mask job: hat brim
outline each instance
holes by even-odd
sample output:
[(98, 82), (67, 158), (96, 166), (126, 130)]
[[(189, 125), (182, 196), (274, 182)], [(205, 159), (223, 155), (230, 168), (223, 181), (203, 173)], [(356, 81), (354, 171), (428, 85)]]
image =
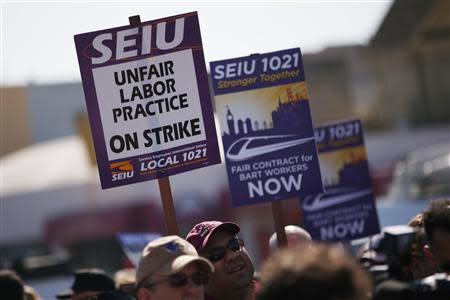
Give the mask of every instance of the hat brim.
[(232, 234), (236, 234), (240, 232), (240, 228), (236, 223), (230, 222), (224, 222), (216, 227), (212, 230), (209, 233), (204, 239), (200, 249), (198, 249), (196, 250), (200, 253), (206, 246), (212, 234), (220, 230), (224, 230), (229, 232)]
[(56, 297), (58, 299), (70, 299), (71, 297), (74, 293), (75, 292), (71, 289), (66, 289), (68, 290), (65, 290), (57, 294)]
[(181, 255), (176, 258), (176, 259), (162, 267), (157, 273), (163, 275), (170, 275), (178, 272), (188, 265), (195, 262), (195, 263), (199, 263), (199, 264), (207, 273), (211, 273), (214, 272), (214, 268), (212, 264), (206, 259), (202, 257), (191, 255)]

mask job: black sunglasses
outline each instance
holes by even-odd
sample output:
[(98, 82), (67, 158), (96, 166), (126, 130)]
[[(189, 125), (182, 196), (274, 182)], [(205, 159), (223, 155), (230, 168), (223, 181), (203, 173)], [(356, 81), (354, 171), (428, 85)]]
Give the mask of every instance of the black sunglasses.
[(230, 239), (226, 245), (225, 246), (225, 247), (221, 246), (215, 247), (211, 249), (208, 253), (207, 258), (212, 262), (217, 262), (221, 260), (225, 257), (226, 252), (226, 248), (234, 252), (240, 251), (243, 246), (244, 248), (244, 244), (243, 240), (237, 237), (233, 237), (235, 238)]
[(171, 275), (166, 278), (159, 281), (156, 281), (146, 285), (144, 287), (150, 288), (167, 281), (171, 284), (171, 286), (179, 288), (184, 287), (188, 282), (190, 277), (192, 281), (196, 286), (205, 285), (209, 282), (208, 281), (209, 277), (207, 273), (203, 272), (196, 272), (189, 276), (184, 273), (180, 272)]

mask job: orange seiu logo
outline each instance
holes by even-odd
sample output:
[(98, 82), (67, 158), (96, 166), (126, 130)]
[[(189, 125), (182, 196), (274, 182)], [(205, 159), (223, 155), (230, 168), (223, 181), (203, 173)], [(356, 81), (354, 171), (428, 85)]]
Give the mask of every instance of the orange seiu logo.
[(111, 173), (114, 174), (121, 172), (132, 171), (134, 170), (130, 159), (127, 161), (118, 162), (112, 163), (110, 165)]
[(112, 181), (115, 181), (124, 179), (128, 178), (132, 178), (134, 174), (134, 169), (130, 159), (126, 161), (111, 163), (110, 166), (112, 177)]

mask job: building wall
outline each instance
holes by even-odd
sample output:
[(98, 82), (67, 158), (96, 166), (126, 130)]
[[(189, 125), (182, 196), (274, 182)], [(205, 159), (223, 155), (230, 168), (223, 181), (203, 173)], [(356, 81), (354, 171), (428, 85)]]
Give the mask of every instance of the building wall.
[(1, 121), (0, 125), (1, 129), (0, 133), (1, 137), (0, 150), (0, 157), (31, 144), (31, 135), (29, 123), (28, 105), (24, 88), (20, 87), (3, 87), (0, 89), (1, 97)]
[(421, 53), (415, 53), (406, 48), (384, 49), (375, 53), (372, 57), (372, 62), (377, 78), (378, 103), (376, 109), (378, 111), (377, 122), (386, 126), (399, 128), (450, 123), (450, 84), (450, 47), (446, 49), (437, 49)]
[(450, 47), (443, 51), (434, 51), (430, 53), (419, 55), (417, 57), (418, 72), (421, 82), (423, 96), (415, 103), (415, 108), (411, 115), (413, 125), (448, 123), (450, 122), (450, 60)]
[(303, 58), (308, 85), (310, 92), (310, 103), (314, 120), (316, 125), (323, 123), (350, 118), (360, 118), (367, 129), (379, 127), (379, 123), (376, 120), (379, 114), (379, 94), (377, 90), (378, 87), (374, 68), (371, 62), (371, 57), (367, 47), (355, 45), (336, 47), (327, 48), (320, 52), (312, 54), (305, 54)]
[(72, 83), (45, 85), (36, 86), (32, 85), (27, 87), (27, 94), (30, 119), (30, 123), (33, 143), (39, 142), (65, 136), (72, 134), (77, 133), (77, 115), (82, 112), (86, 112), (85, 100), (81, 82)]
[(353, 116), (350, 96), (348, 88), (348, 73), (346, 63), (338, 58), (328, 59), (322, 60), (320, 53), (313, 55), (305, 55), (303, 59), (305, 67), (306, 79), (310, 97), (310, 107), (313, 119), (314, 125), (318, 125), (324, 123)]
[[(450, 123), (450, 22), (450, 1), (442, 0), (435, 1), (429, 12), (418, 25), (411, 40), (411, 44), (416, 58), (419, 76), (423, 82), (423, 95), (426, 99), (425, 103), (417, 103), (417, 109), (412, 117), (415, 124), (419, 125), (423, 124)], [(425, 114), (419, 112), (424, 110)]]
[(370, 55), (368, 52), (366, 47), (358, 46), (356, 47), (351, 47), (346, 53), (346, 61), (348, 62), (350, 75), (349, 82), (349, 89), (352, 102), (352, 110), (355, 116), (363, 121), (366, 130), (380, 125), (375, 122), (379, 112), (379, 98), (378, 96), (376, 79), (373, 67), (370, 62)]
[(418, 76), (415, 64), (413, 58), (407, 49), (399, 48), (393, 48), (374, 51), (372, 57), (372, 65), (375, 71), (377, 78), (378, 102), (378, 123), (383, 124), (388, 127), (406, 128), (410, 122), (410, 115), (414, 108), (414, 104), (420, 96), (420, 89)]
[(379, 95), (380, 110), (379, 121), (394, 127), (415, 127), (450, 123), (450, 54), (450, 2), (446, 0), (425, 1), (421, 0), (396, 0), (369, 46), (373, 66), (376, 71)]

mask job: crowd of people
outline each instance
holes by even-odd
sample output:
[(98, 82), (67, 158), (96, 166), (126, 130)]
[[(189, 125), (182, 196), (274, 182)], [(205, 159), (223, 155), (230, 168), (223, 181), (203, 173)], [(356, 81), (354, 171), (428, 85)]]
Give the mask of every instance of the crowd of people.
[[(149, 242), (143, 250), (139, 264), (135, 270), (125, 270), (118, 273), (114, 279), (100, 269), (83, 269), (75, 272), (72, 286), (54, 296), (58, 299), (89, 300), (276, 300), (311, 299), (329, 300), (400, 299), (450, 299), (450, 200), (433, 201), (426, 211), (416, 216), (401, 230), (388, 230), (373, 238), (354, 255), (342, 244), (326, 244), (313, 241), (308, 232), (298, 226), (286, 225), (287, 247), (278, 249), (276, 233), (270, 239), (271, 256), (263, 265), (258, 273), (240, 235), (240, 225), (231, 222), (207, 221), (195, 225), (185, 238), (173, 235), (162, 237)], [(17, 300), (40, 300), (36, 292), (28, 286), (11, 270), (1, 270), (0, 275), (0, 299)]]

